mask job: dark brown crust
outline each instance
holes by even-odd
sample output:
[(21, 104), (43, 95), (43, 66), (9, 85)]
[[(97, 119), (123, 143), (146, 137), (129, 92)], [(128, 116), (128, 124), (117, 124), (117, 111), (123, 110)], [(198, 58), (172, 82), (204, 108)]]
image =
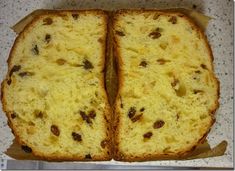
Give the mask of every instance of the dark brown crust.
[[(102, 15), (104, 19), (104, 23), (106, 24), (106, 30), (104, 33), (104, 37), (105, 41), (107, 38), (107, 31), (108, 16), (106, 11), (95, 9), (91, 10), (68, 10), (52, 11), (48, 11), (43, 14), (37, 16), (34, 20), (29, 23), (17, 37), (14, 42), (14, 44), (10, 52), (9, 57), (7, 61), (8, 65), (8, 73), (9, 75), (10, 69), (11, 65), (12, 67), (11, 61), (15, 48), (19, 42), (21, 38), (27, 30), (29, 30), (33, 25), (35, 23), (45, 15), (57, 16), (62, 14), (65, 13), (71, 13), (75, 12), (84, 13), (89, 13), (100, 14)], [(111, 143), (109, 143), (106, 148), (107, 149), (106, 154), (105, 156), (100, 155), (98, 156), (92, 156), (92, 159), (86, 160), (88, 159), (84, 159), (84, 156), (58, 156), (54, 155), (48, 156), (43, 154), (36, 150), (37, 149), (32, 148), (33, 154), (38, 157), (42, 160), (53, 161), (103, 161), (112, 160), (111, 155), (107, 154), (107, 153), (111, 153)], [(5, 98), (4, 90), (7, 83), (7, 79), (7, 75), (1, 84), (1, 98), (3, 111), (5, 112), (8, 119), (8, 124), (12, 131), (15, 136), (15, 138), (19, 144), (23, 145), (27, 145), (27, 142), (22, 141), (19, 136), (17, 132), (17, 128), (15, 127), (11, 121), (10, 112), (11, 111), (7, 111), (6, 106), (7, 106)], [(100, 83), (101, 84), (104, 91), (106, 102), (106, 107), (104, 117), (105, 123), (107, 130), (106, 134), (108, 140), (111, 140), (111, 127), (110, 122), (111, 118), (110, 116), (111, 112), (111, 108), (108, 102), (108, 98), (106, 92), (105, 93), (104, 75)], [(103, 65), (102, 71), (104, 71), (105, 67), (106, 45), (106, 40), (105, 42), (103, 46), (102, 67)]]
[(199, 34), (203, 39), (206, 44), (210, 58), (210, 62), (212, 70), (210, 73), (212, 77), (217, 83), (217, 99), (213, 108), (211, 111), (211, 119), (212, 117), (211, 123), (208, 127), (208, 131), (196, 142), (198, 143), (193, 144), (188, 148), (179, 153), (171, 154), (166, 155), (156, 154), (137, 156), (131, 156), (125, 155), (120, 151), (118, 146), (119, 142), (119, 128), (120, 124), (119, 119), (119, 112), (120, 114), (119, 108), (120, 102), (119, 97), (120, 99), (120, 93), (121, 89), (123, 86), (122, 63), (123, 63), (120, 55), (120, 51), (118, 45), (118, 36), (114, 36), (114, 55), (116, 59), (118, 67), (118, 72), (117, 70), (119, 84), (118, 85), (118, 92), (116, 98), (114, 107), (115, 117), (114, 125), (115, 129), (114, 136), (115, 134), (114, 147), (114, 159), (120, 161), (140, 161), (161, 160), (165, 158), (168, 159), (176, 159), (185, 158), (190, 155), (193, 151), (199, 144), (204, 142), (211, 128), (215, 121), (214, 114), (217, 109), (219, 106), (219, 101), (218, 103), (220, 93), (219, 80), (215, 77), (213, 65), (213, 56), (211, 48), (206, 37), (203, 32), (201, 28), (194, 23), (192, 19), (182, 13), (166, 10), (158, 10), (150, 9), (146, 10), (138, 9), (131, 10), (127, 9), (129, 10), (120, 10), (116, 11), (115, 16), (113, 19), (113, 31), (114, 33), (115, 23), (120, 15), (128, 13), (132, 13), (153, 12), (158, 12), (163, 14), (172, 15), (177, 15), (186, 19)]

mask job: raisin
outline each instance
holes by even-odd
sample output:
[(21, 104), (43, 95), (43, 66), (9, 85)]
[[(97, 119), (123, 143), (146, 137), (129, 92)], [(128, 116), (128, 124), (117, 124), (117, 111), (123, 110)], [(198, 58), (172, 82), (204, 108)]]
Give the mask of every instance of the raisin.
[(205, 91), (201, 90), (193, 90), (194, 95), (195, 94), (199, 93), (203, 93)]
[(136, 121), (140, 120), (143, 114), (140, 114), (136, 116), (131, 118), (132, 123), (133, 122), (137, 122)]
[(72, 17), (75, 19), (73, 20), (77, 20), (79, 16), (78, 14), (72, 14)]
[(139, 66), (146, 67), (147, 66), (147, 62), (146, 61), (142, 61), (139, 65)]
[(91, 62), (86, 59), (86, 60), (83, 61), (83, 65), (84, 69), (88, 70), (89, 69), (93, 69), (94, 68)]
[(85, 155), (85, 159), (92, 159), (91, 155), (90, 154), (86, 154), (88, 155)]
[(11, 78), (7, 80), (7, 84), (10, 85), (12, 81)]
[(89, 112), (88, 116), (93, 119), (96, 117), (96, 112), (93, 110)]
[(195, 73), (200, 74), (201, 72), (202, 71), (199, 70), (195, 71)]
[(16, 118), (16, 113), (12, 113), (11, 116), (12, 119)]
[(80, 114), (83, 120), (87, 122), (88, 124), (92, 123), (90, 119), (86, 114), (85, 112), (81, 111), (80, 110)]
[(207, 66), (204, 64), (199, 65), (204, 69), (207, 69)]
[(179, 82), (179, 80), (174, 78), (173, 82), (171, 84), (172, 87), (175, 87)]
[(197, 5), (193, 4), (192, 8), (195, 9), (197, 8)]
[(59, 136), (60, 135), (60, 131), (56, 125), (52, 125), (51, 127), (51, 131), (55, 136)]
[(103, 142), (102, 140), (100, 144), (102, 148), (105, 148), (108, 143), (108, 140), (103, 140)]
[(121, 31), (116, 31), (116, 34), (120, 36), (125, 36), (125, 34)]
[(45, 40), (48, 44), (49, 43), (51, 39), (51, 35), (50, 34), (46, 34), (45, 36)]
[(131, 107), (128, 112), (128, 117), (131, 118), (135, 115), (136, 111), (135, 107)]
[(168, 21), (172, 23), (172, 24), (176, 24), (177, 22), (177, 17), (176, 16), (172, 16)]
[(48, 17), (48, 18), (43, 19), (43, 25), (50, 25), (54, 22), (53, 21), (52, 19)]
[(25, 71), (27, 72), (22, 72), (18, 74), (20, 77), (31, 76), (35, 74), (31, 72), (29, 72)]
[(153, 136), (152, 132), (148, 132), (143, 135), (144, 138), (149, 138), (147, 139), (151, 138), (152, 134)]
[(161, 58), (156, 61), (161, 65), (164, 65), (166, 62), (170, 62), (170, 60), (166, 60), (166, 59)]
[(72, 132), (72, 136), (75, 141), (82, 141), (82, 139), (81, 135), (75, 132)]
[(179, 113), (177, 113), (176, 117), (176, 121), (178, 121), (180, 117)]
[(156, 129), (163, 127), (165, 123), (163, 120), (158, 120), (153, 124), (153, 128)]
[(14, 65), (10, 71), (9, 76), (11, 77), (13, 73), (19, 71), (21, 69), (21, 65)]
[(35, 55), (39, 55), (39, 50), (37, 45), (35, 45), (32, 49), (33, 54)]
[(145, 109), (143, 106), (140, 110), (140, 112), (143, 112)]
[(66, 62), (67, 61), (61, 58), (59, 59), (57, 59), (56, 62), (58, 65), (64, 65)]
[(44, 114), (43, 112), (39, 110), (35, 110), (34, 112), (34, 116), (37, 118), (43, 118)]
[(161, 33), (158, 31), (154, 31), (148, 34), (150, 35), (147, 35), (153, 39), (156, 39), (160, 37), (161, 37)]
[(21, 147), (23, 151), (27, 153), (31, 153), (32, 151), (33, 150), (29, 147), (25, 145), (22, 145)]
[(159, 17), (161, 15), (156, 13), (153, 17), (153, 20), (157, 20)]
[(101, 38), (99, 38), (98, 41), (99, 43), (103, 43), (103, 39)]

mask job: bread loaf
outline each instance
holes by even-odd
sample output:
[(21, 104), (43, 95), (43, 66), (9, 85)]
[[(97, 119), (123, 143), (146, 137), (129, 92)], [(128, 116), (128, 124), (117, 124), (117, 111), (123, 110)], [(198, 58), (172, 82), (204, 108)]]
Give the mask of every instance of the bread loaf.
[(152, 160), (167, 156), (183, 156), (193, 149), (204, 140), (214, 122), (214, 112), (218, 106), (219, 90), (219, 83), (215, 77), (212, 64), (213, 60), (212, 53), (206, 38), (200, 29), (187, 17), (182, 13), (148, 10), (121, 10), (116, 12), (114, 19), (113, 30), (115, 45), (115, 55), (118, 62), (119, 88), (115, 106), (115, 160), (133, 161)]
[(100, 10), (88, 10), (86, 11), (62, 11), (49, 13), (41, 15), (34, 19), (23, 31), (17, 38), (12, 49), (8, 62), (9, 71), (6, 78), (2, 84), (2, 99), (4, 111), (6, 112), (9, 120), (9, 124), (18, 141), (26, 152), (32, 152), (37, 156), (41, 157), (47, 160), (111, 160), (110, 151), (111, 146), (110, 135), (110, 109), (104, 87), (104, 71), (107, 25), (107, 17), (106, 13)]

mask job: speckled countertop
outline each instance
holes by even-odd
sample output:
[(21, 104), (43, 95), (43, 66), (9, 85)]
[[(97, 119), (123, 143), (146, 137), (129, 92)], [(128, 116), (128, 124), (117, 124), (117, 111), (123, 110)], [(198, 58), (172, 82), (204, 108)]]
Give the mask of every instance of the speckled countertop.
[[(187, 161), (160, 161), (136, 163), (106, 162), (100, 162), (100, 164), (111, 164), (120, 165), (118, 164), (131, 165), (177, 166), (202, 167), (233, 167), (233, 97), (233, 26), (234, 22), (233, 15), (233, 0), (150, 0), (82, 0), (78, 1), (70, 0), (8, 0), (1, 0), (0, 3), (0, 80), (1, 82), (7, 70), (6, 58), (7, 58), (16, 35), (9, 27), (13, 25), (23, 17), (36, 9), (72, 9), (97, 8), (106, 9), (131, 8), (168, 8), (179, 7), (192, 8), (214, 18), (210, 22), (206, 32), (209, 41), (213, 51), (215, 70), (216, 74), (220, 81), (221, 94), (220, 101), (220, 107), (216, 113), (216, 121), (209, 135), (208, 140), (212, 147), (216, 145), (223, 140), (228, 141), (228, 146), (224, 156), (204, 159), (199, 159)], [(8, 129), (6, 118), (1, 109), (0, 111), (0, 153), (2, 158), (9, 158), (1, 153), (11, 144), (13, 137), (9, 128)]]

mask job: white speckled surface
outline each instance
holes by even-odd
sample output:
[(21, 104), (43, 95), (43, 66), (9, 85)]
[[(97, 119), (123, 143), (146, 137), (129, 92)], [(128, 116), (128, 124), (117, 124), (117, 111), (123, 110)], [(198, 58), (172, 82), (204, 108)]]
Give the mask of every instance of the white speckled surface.
[[(192, 160), (188, 161), (159, 161), (153, 162), (131, 163), (131, 165), (141, 165), (170, 166), (212, 167), (233, 167), (233, 21), (233, 1), (229, 0), (157, 0), (147, 0), (143, 1), (139, 0), (86, 0), (82, 1), (64, 0), (22, 0), (18, 1), (14, 0), (1, 0), (0, 3), (0, 82), (6, 73), (7, 69), (6, 61), (16, 35), (9, 27), (13, 25), (23, 17), (36, 9), (68, 9), (91, 8), (113, 9), (122, 8), (165, 8), (180, 7), (193, 8), (205, 14), (214, 18), (210, 22), (206, 32), (213, 51), (215, 68), (216, 74), (220, 81), (221, 94), (220, 103), (220, 107), (216, 114), (216, 121), (208, 137), (209, 141), (212, 146), (216, 145), (223, 140), (228, 141), (228, 147), (224, 156), (212, 158)], [(13, 137), (9, 128), (8, 129), (6, 118), (3, 112), (0, 109), (0, 155), (11, 143)], [(100, 162), (100, 164), (119, 164), (130, 165), (130, 163), (112, 162)], [(8, 158), (4, 155), (1, 155), (2, 158)]]

